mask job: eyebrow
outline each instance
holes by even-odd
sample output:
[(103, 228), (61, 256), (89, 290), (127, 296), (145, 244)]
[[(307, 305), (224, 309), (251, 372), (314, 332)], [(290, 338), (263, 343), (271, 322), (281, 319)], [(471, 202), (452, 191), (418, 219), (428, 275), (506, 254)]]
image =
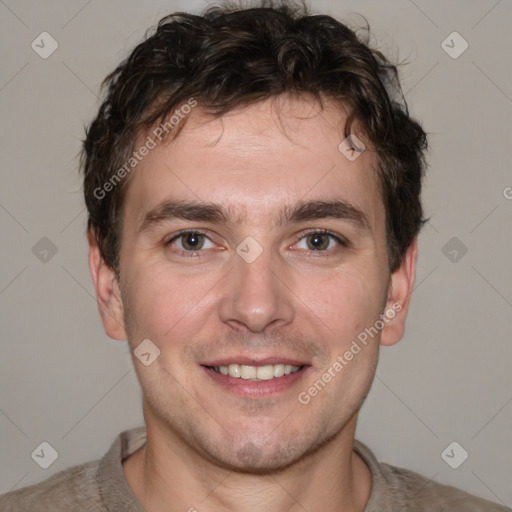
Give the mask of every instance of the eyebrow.
[[(165, 222), (177, 219), (195, 221), (199, 221), (222, 224), (235, 223), (242, 223), (246, 216), (239, 214), (235, 216), (233, 208), (226, 208), (215, 203), (172, 200), (166, 200), (159, 204), (145, 215), (143, 221), (138, 229), (139, 233)], [(314, 200), (285, 206), (279, 210), (275, 218), (275, 223), (280, 226), (287, 224), (314, 220), (333, 219), (348, 221), (357, 228), (366, 231), (370, 231), (370, 224), (367, 217), (363, 212), (344, 200), (338, 199), (334, 200)]]

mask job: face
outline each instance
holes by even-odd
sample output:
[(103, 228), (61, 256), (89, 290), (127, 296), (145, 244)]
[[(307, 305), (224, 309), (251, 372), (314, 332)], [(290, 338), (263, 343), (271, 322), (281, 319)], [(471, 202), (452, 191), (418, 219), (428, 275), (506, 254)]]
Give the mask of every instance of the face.
[(211, 121), (196, 107), (178, 138), (151, 150), (133, 172), (125, 200), (120, 267), (120, 296), (113, 315), (124, 328), (121, 334), (106, 321), (107, 332), (113, 337), (127, 336), (132, 350), (148, 338), (161, 353), (148, 367), (133, 359), (143, 391), (147, 426), (157, 425), (201, 456), (225, 468), (256, 472), (282, 468), (304, 458), (355, 425), (356, 414), (369, 390), (377, 362), (380, 336), (399, 319), (395, 318), (362, 343), (361, 333), (374, 325), (391, 305), (390, 278), (386, 248), (385, 215), (371, 147), (352, 162), (339, 149), (345, 121), (344, 113), (330, 104), (321, 111), (312, 101), (288, 99), (277, 106), (269, 100)]

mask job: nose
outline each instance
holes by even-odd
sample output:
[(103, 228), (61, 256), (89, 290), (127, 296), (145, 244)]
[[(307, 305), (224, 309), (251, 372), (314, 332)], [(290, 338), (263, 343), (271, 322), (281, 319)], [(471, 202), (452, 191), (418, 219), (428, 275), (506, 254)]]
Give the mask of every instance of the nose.
[(278, 255), (272, 255), (270, 250), (264, 250), (254, 261), (249, 262), (235, 253), (232, 270), (227, 274), (219, 309), (220, 318), (223, 322), (238, 330), (242, 329), (255, 333), (261, 333), (268, 329), (286, 325), (292, 321), (294, 316), (293, 300), (293, 293), (287, 278), (284, 262), (280, 261)]

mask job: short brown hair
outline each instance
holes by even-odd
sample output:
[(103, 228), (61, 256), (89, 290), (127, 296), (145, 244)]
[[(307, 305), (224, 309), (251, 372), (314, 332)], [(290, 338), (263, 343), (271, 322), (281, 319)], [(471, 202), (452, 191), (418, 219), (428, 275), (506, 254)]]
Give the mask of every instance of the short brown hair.
[[(349, 136), (351, 123), (356, 120), (376, 151), (378, 172), (386, 214), (386, 228), (389, 265), (391, 273), (398, 268), (407, 249), (418, 234), (424, 222), (420, 196), (427, 144), (426, 133), (410, 116), (399, 84), (397, 67), (345, 25), (327, 15), (311, 15), (304, 4), (260, 0), (257, 7), (243, 8), (225, 4), (208, 8), (201, 16), (184, 13), (174, 13), (161, 19), (154, 34), (146, 38), (103, 82), (106, 97), (88, 130), (83, 145), (81, 165), (84, 175), (84, 194), (89, 216), (87, 230), (94, 234), (105, 262), (118, 272), (123, 201), (128, 179), (112, 182), (128, 159), (138, 136), (157, 122), (164, 122), (175, 109), (194, 98), (204, 110), (217, 117), (235, 109), (284, 94), (313, 96), (322, 105), (324, 100), (333, 100), (349, 108), (350, 115), (345, 127), (345, 136)], [(109, 193), (98, 193), (110, 179)]]

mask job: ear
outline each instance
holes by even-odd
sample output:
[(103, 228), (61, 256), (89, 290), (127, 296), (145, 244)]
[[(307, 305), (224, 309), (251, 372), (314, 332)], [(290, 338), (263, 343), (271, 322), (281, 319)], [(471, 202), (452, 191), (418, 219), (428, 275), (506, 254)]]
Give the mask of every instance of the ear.
[(381, 344), (385, 346), (391, 346), (398, 342), (403, 336), (405, 328), (405, 322), (415, 281), (416, 272), (417, 250), (417, 240), (415, 239), (409, 247), (405, 255), (401, 265), (391, 276), (391, 281), (385, 310), (384, 314), (388, 319), (381, 333)]
[(105, 262), (101, 255), (100, 250), (93, 232), (89, 232), (87, 236), (89, 244), (89, 268), (95, 288), (98, 307), (106, 334), (111, 338), (118, 340), (126, 340), (126, 334), (124, 325), (123, 308), (118, 280), (115, 272)]

